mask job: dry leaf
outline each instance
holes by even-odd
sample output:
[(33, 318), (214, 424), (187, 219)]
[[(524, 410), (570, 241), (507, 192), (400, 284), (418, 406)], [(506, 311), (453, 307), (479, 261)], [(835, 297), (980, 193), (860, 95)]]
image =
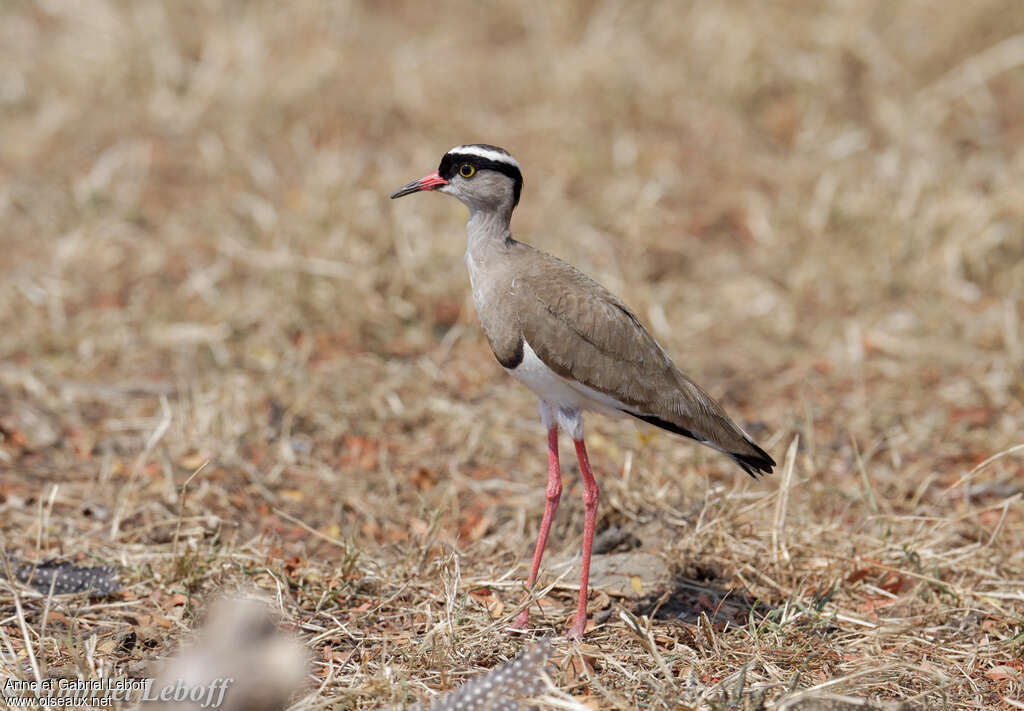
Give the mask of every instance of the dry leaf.
[(992, 668), (984, 674), (993, 681), (998, 681), (1007, 679), (1022, 680), (1022, 673), (1006, 665), (1001, 665)]
[(595, 672), (593, 665), (594, 659), (593, 657), (576, 652), (568, 655), (555, 662), (563, 672), (566, 685), (571, 685), (580, 680), (588, 680), (594, 678)]
[(194, 453), (196, 454), (186, 455), (180, 458), (178, 462), (179, 466), (190, 471), (195, 471), (211, 458), (207, 455), (202, 453)]
[(188, 597), (182, 593), (177, 593), (168, 598), (161, 603), (161, 607), (166, 610), (179, 606), (185, 606), (188, 602)]
[(294, 502), (300, 502), (304, 500), (305, 496), (304, 491), (297, 489), (282, 489), (278, 491), (278, 495), (284, 500)]

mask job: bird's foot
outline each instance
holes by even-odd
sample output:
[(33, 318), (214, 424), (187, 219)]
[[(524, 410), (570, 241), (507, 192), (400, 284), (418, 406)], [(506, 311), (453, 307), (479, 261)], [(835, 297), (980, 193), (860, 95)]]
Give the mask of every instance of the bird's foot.
[(528, 628), (529, 617), (529, 613), (528, 609), (524, 609), (516, 618), (514, 622), (511, 624), (510, 629), (520, 631)]
[(582, 614), (578, 614), (572, 626), (567, 630), (566, 635), (567, 639), (574, 641), (581, 641), (586, 631), (588, 620), (585, 612)]

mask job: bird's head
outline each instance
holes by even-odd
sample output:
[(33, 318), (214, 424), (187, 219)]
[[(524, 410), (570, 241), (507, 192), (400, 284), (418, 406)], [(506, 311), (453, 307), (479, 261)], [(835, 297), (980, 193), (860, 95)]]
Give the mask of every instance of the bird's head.
[(485, 144), (473, 144), (454, 147), (443, 156), (437, 171), (404, 186), (391, 195), (392, 199), (424, 190), (434, 190), (452, 195), (457, 198), (473, 211), (502, 212), (510, 214), (519, 201), (523, 180), (518, 163), (505, 149)]

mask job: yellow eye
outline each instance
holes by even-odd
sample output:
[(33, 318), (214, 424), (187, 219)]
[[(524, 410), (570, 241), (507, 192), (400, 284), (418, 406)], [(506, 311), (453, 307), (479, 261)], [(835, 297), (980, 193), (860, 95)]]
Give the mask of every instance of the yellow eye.
[(472, 165), (468, 164), (464, 164), (459, 168), (459, 173), (462, 177), (467, 178), (471, 178), (475, 174), (476, 170)]

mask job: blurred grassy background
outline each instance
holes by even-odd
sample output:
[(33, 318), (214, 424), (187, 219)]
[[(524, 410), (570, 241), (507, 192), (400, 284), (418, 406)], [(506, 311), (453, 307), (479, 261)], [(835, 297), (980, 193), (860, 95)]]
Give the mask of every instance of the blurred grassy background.
[[(641, 521), (680, 571), (699, 559), (776, 605), (851, 571), (819, 557), (829, 548), (903, 565), (909, 548), (927, 574), (965, 586), (1018, 578), (1024, 547), (1020, 454), (1002, 457), (949, 496), (942, 492), (985, 458), (1021, 442), (1024, 390), (1024, 10), (1016, 0), (628, 3), (202, 2), (8, 1), (0, 11), (0, 463), (4, 546), (28, 556), (86, 551), (123, 564), (169, 565), (152, 559), (181, 515), (193, 549), (214, 551), (230, 534), (272, 560), (300, 553), (305, 565), (338, 566), (339, 552), (273, 512), (281, 509), (383, 564), (436, 541), (457, 546), (465, 573), (487, 578), (526, 560), (543, 506), (544, 442), (532, 395), (498, 369), (478, 329), (462, 261), (464, 208), (452, 200), (426, 195), (391, 204), (390, 191), (434, 169), (445, 149), (467, 141), (501, 144), (524, 165), (525, 187), (513, 234), (582, 268), (632, 304), (683, 369), (723, 402), (780, 461), (794, 435), (801, 436), (788, 515), (795, 522), (793, 562), (769, 573), (774, 585), (736, 573), (766, 556), (779, 477), (750, 485), (722, 458), (663, 434), (590, 418), (592, 457), (605, 493), (600, 526)], [(849, 684), (890, 698), (937, 689), (979, 709), (998, 692), (981, 665), (955, 684), (957, 657), (932, 679), (912, 671)], [(157, 587), (202, 592), (235, 580), (224, 569), (174, 569), (133, 577), (135, 592)], [(576, 552), (582, 515), (575, 469), (567, 466), (567, 493), (553, 539), (555, 554)], [(610, 708), (657, 702), (617, 680), (610, 665), (597, 685), (575, 684)], [(447, 662), (460, 669), (509, 642), (494, 635), (476, 647), (447, 642)], [(990, 639), (1013, 640), (1022, 613), (1019, 599), (997, 613)], [(750, 660), (750, 640), (734, 639), (737, 657), (709, 653), (699, 664), (723, 664), (720, 680)], [(814, 672), (835, 679), (879, 660), (849, 657)], [(436, 687), (435, 668), (418, 656), (399, 675)], [(395, 584), (378, 570), (356, 594), (379, 600)], [(355, 675), (348, 699), (371, 708), (376, 687)], [(992, 535), (983, 566), (952, 553)], [(914, 589), (905, 602), (916, 615), (945, 608)], [(804, 658), (797, 654), (753, 674), (766, 683)], [(899, 647), (889, 661), (917, 665), (931, 653)], [(182, 510), (178, 505), (183, 480), (209, 459)], [(46, 528), (35, 509), (57, 482)], [(853, 584), (841, 603), (855, 609), (868, 594)], [(364, 678), (378, 681), (383, 657), (362, 666)], [(956, 638), (965, 650), (979, 645), (975, 628)], [(408, 575), (438, 576), (421, 565)]]

